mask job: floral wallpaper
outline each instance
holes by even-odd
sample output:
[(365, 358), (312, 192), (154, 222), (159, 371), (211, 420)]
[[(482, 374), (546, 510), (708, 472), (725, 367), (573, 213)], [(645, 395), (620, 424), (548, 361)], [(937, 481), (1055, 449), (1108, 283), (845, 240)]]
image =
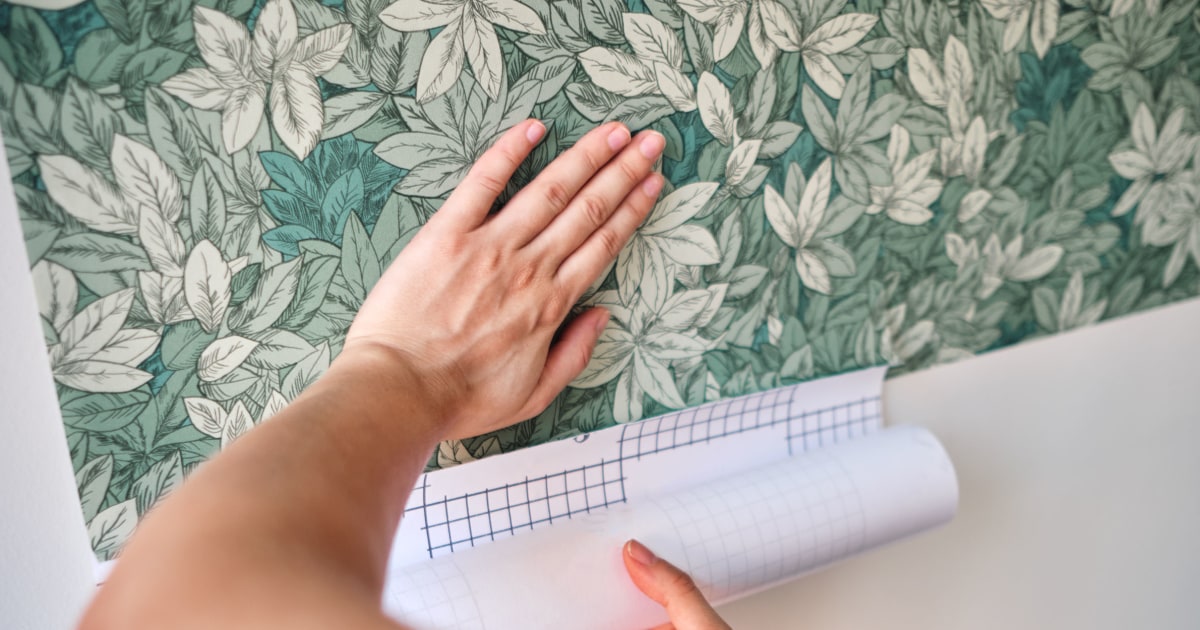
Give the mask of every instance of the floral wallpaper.
[(655, 211), (586, 300), (614, 313), (588, 368), (546, 412), (501, 432), (440, 446), (429, 466), (445, 466), (724, 397), (886, 362), (902, 373), (1200, 294), (1200, 11), (1195, 0), (71, 0), (25, 0), (0, 6), (0, 122), (85, 519), (98, 557), (111, 558), (145, 512), (205, 458), (275, 413), (328, 368), (360, 303), (385, 268), (498, 134), (530, 115), (550, 122), (548, 136), (519, 172), (510, 194), (596, 123), (612, 119), (660, 131), (669, 141), (661, 167), (670, 183)]

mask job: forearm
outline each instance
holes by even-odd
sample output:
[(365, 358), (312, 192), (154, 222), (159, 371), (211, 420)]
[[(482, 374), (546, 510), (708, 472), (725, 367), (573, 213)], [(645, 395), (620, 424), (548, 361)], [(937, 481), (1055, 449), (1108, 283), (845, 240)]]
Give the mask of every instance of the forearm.
[[(245, 625), (264, 614), (277, 623), (280, 606), (333, 612), (323, 599), (376, 603), (361, 609), (376, 610), (390, 543), (410, 490), (441, 435), (438, 413), (412, 385), (408, 375), (382, 349), (358, 348), (343, 355), (325, 377), (277, 416), (264, 423), (196, 472), (176, 495), (148, 516), (100, 593), (89, 620), (122, 627), (174, 626), (179, 623)], [(245, 585), (247, 600), (214, 602), (195, 593), (228, 591), (231, 580)], [(146, 607), (146, 601), (172, 602), (170, 606)], [(314, 623), (312, 611), (299, 617)], [(316, 601), (296, 597), (309, 592)]]

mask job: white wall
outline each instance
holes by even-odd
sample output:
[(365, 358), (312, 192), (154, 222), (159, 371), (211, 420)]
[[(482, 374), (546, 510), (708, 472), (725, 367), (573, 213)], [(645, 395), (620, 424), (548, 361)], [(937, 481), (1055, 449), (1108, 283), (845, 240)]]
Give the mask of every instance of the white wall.
[(888, 380), (884, 390), (887, 422), (925, 425), (943, 440), (960, 473), (960, 514), (948, 527), (850, 561), (831, 570), (722, 608), (734, 628), (835, 630), (843, 628), (998, 629), (1200, 628), (1200, 333), (1200, 301), (1193, 301), (1084, 330), (1011, 348), (956, 364)]

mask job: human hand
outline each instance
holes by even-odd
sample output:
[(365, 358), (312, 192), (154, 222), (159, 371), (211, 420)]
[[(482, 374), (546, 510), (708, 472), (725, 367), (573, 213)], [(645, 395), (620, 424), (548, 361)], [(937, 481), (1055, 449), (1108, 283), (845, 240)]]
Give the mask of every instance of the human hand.
[(631, 579), (641, 592), (666, 609), (670, 621), (652, 630), (730, 630), (730, 626), (724, 622), (704, 597), (690, 576), (675, 566), (656, 556), (647, 548), (635, 540), (630, 540), (625, 545), (623, 554), (624, 564)]
[(537, 415), (585, 367), (609, 313), (595, 308), (577, 317), (554, 338), (572, 306), (607, 267), (651, 210), (663, 185), (662, 176), (650, 171), (666, 144), (660, 133), (645, 132), (632, 139), (626, 126), (613, 122), (590, 131), (491, 217), (488, 212), (514, 172), (545, 133), (544, 124), (530, 119), (509, 130), (480, 158), (457, 189), (390, 266), (366, 300), (352, 326), (342, 355), (382, 357), (381, 370), (404, 379), (401, 388), (442, 421), (443, 438), (474, 436)]

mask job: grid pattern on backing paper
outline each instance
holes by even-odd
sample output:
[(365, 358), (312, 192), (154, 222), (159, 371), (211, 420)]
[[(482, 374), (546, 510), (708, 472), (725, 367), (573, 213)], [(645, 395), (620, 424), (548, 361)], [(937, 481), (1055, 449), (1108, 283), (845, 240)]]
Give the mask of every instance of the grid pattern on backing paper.
[(796, 390), (787, 387), (688, 409), (622, 427), (616, 458), (541, 476), (526, 478), (462, 495), (430, 497), (425, 477), (406, 511), (409, 516), (421, 515), (430, 558), (485, 542), (492, 541), (626, 501), (624, 463), (662, 452), (763, 428), (785, 425), (789, 453), (802, 452), (868, 433), (880, 423), (880, 398), (875, 396), (788, 416)]
[(735, 482), (724, 482), (663, 497), (657, 501), (672, 521), (694, 579), (713, 600), (767, 585), (861, 551), (865, 541), (865, 521), (856, 487), (836, 462), (818, 454), (809, 465), (776, 468), (748, 483), (745, 477)]
[(461, 572), (451, 561), (416, 564), (389, 575), (384, 604), (387, 613), (415, 627), (434, 629), (457, 629), (472, 630), (484, 628), (483, 618), (469, 586)]

